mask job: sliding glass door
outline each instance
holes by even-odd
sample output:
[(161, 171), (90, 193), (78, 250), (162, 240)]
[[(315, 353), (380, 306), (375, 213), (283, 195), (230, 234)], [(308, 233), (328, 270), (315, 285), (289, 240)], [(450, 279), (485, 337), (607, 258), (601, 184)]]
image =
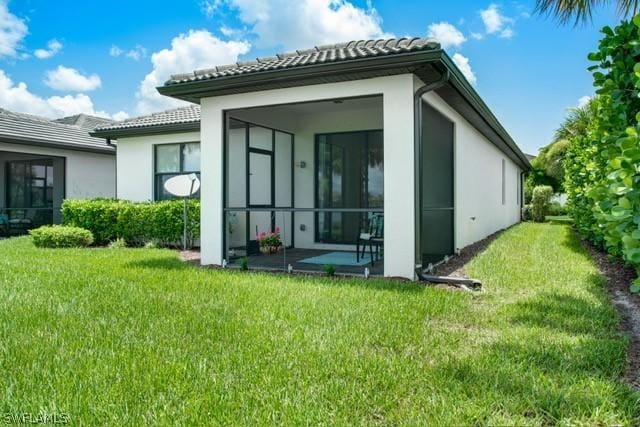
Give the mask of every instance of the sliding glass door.
[(27, 221), (35, 225), (50, 223), (53, 221), (54, 179), (54, 169), (52, 160), (31, 160), (29, 161), (10, 161), (6, 163), (6, 204), (9, 213), (9, 217)]
[[(381, 130), (323, 134), (316, 135), (316, 207), (325, 209), (336, 208), (383, 208), (384, 202), (383, 136)], [(360, 226), (364, 221), (363, 214), (358, 212), (318, 212), (315, 218), (315, 241), (322, 243), (355, 244)]]

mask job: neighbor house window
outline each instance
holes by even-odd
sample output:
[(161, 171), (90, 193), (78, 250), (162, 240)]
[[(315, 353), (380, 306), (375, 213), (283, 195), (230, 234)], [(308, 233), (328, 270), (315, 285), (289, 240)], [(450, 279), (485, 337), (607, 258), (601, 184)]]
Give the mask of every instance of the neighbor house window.
[[(180, 144), (164, 144), (155, 146), (155, 200), (166, 200), (174, 198), (171, 194), (167, 193), (164, 188), (164, 183), (169, 179), (178, 175), (194, 173), (200, 178), (200, 143), (182, 143)], [(194, 196), (199, 198), (199, 192)]]

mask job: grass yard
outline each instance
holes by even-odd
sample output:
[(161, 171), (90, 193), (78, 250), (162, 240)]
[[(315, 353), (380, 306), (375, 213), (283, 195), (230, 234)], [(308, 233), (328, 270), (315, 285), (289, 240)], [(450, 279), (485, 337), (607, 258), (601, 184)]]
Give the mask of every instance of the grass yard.
[(181, 263), (171, 251), (146, 249), (47, 250), (34, 248), (28, 238), (0, 240), (0, 414), (67, 412), (73, 424), (224, 424), (505, 425), (635, 425), (640, 424), (639, 396), (618, 379), (626, 366), (626, 340), (617, 333), (617, 314), (605, 296), (598, 272), (566, 225), (524, 223), (507, 231), (466, 268), (471, 276), (482, 280), (487, 291), (479, 295), (378, 280), (335, 280), (200, 269)]

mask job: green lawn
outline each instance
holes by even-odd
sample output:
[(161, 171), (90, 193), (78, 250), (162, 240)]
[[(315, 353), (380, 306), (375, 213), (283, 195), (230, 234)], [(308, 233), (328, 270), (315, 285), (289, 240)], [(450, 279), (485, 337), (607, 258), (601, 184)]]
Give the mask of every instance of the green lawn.
[(181, 263), (171, 251), (139, 249), (36, 250), (27, 238), (0, 241), (0, 413), (67, 412), (74, 424), (224, 424), (507, 425), (603, 425), (640, 423), (639, 396), (617, 379), (625, 368), (626, 341), (616, 333), (617, 315), (606, 299), (598, 271), (565, 225), (524, 223), (506, 232), (468, 267), (469, 274), (485, 283), (485, 293), (471, 294), (396, 282), (291, 277), (200, 269)]

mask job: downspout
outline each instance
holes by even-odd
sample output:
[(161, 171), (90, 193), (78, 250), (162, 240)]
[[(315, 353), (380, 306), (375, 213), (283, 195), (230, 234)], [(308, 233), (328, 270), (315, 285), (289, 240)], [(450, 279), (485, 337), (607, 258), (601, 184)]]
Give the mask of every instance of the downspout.
[(427, 93), (443, 86), (449, 81), (450, 75), (449, 69), (445, 69), (439, 80), (423, 85), (414, 94), (414, 190), (415, 235), (414, 260), (415, 271), (418, 275), (422, 273), (421, 233), (422, 203), (422, 181), (421, 177), (422, 165), (422, 139), (423, 135), (422, 116), (422, 96)]

